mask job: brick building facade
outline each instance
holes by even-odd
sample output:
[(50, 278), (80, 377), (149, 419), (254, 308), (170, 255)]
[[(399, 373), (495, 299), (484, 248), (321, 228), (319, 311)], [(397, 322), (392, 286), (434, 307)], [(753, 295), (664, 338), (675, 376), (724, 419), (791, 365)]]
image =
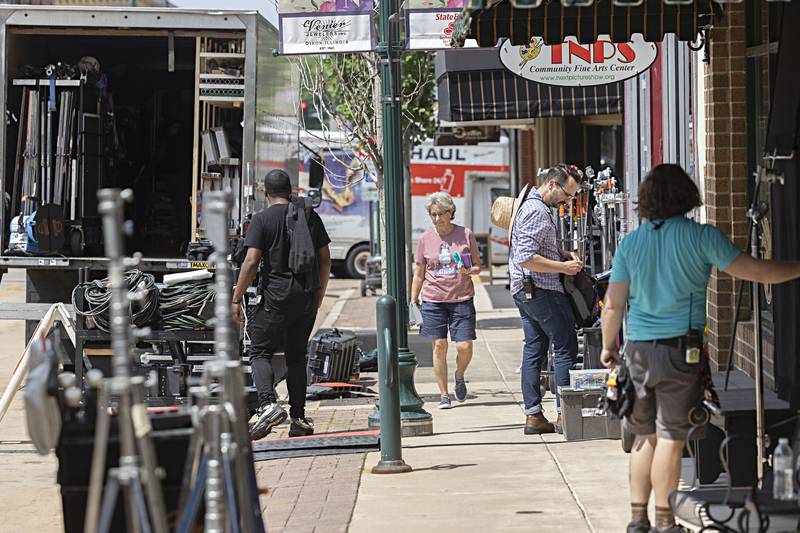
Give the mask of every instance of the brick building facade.
[[(770, 34), (770, 6), (767, 2), (727, 4), (724, 18), (715, 22), (711, 45), (711, 61), (704, 66), (704, 91), (702, 98), (705, 114), (705, 138), (704, 199), (707, 222), (719, 227), (740, 248), (748, 252), (748, 222), (747, 211), (751, 204), (754, 187), (753, 173), (760, 158), (764, 137), (764, 123), (768, 115), (770, 74), (769, 57), (776, 51), (777, 43), (772, 42)], [(731, 344), (734, 338), (733, 366), (750, 375), (754, 374), (753, 318), (750, 314), (750, 297), (746, 283), (737, 333), (734, 337), (733, 330), (738, 284), (729, 276), (714, 271), (709, 283), (708, 305), (709, 347), (714, 370), (727, 368)], [(766, 387), (774, 391), (774, 342), (772, 316), (768, 298), (762, 296), (765, 306), (762, 336), (763, 364)], [(770, 248), (767, 235), (762, 250), (768, 257)]]

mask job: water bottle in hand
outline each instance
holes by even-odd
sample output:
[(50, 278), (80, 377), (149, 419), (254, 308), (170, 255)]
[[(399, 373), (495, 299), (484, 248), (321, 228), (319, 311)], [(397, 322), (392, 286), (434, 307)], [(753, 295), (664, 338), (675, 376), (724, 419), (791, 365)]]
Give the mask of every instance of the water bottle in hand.
[(778, 444), (773, 453), (773, 498), (776, 500), (794, 500), (794, 486), (793, 453), (787, 438), (780, 438)]

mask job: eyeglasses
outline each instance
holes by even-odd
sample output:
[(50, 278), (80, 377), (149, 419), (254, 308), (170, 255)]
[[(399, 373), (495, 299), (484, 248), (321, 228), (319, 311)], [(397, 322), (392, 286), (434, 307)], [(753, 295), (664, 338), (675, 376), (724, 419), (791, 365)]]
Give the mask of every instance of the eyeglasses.
[(560, 183), (556, 182), (555, 181), (556, 184), (562, 191), (565, 195), (567, 197), (565, 201), (571, 201), (575, 199), (576, 198), (576, 194), (570, 194)]

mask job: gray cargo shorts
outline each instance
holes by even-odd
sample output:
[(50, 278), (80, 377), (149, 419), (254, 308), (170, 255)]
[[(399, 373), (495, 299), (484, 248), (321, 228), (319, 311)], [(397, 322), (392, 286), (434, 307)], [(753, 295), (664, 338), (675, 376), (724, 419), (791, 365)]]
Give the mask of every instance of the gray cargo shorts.
[(651, 341), (628, 341), (624, 348), (625, 359), (636, 391), (636, 398), (632, 412), (625, 420), (625, 427), (634, 435), (645, 435), (656, 433), (657, 437), (675, 440), (684, 440), (692, 426), (689, 419), (689, 412), (699, 405), (702, 399), (701, 364), (686, 364), (685, 359), (685, 350)]

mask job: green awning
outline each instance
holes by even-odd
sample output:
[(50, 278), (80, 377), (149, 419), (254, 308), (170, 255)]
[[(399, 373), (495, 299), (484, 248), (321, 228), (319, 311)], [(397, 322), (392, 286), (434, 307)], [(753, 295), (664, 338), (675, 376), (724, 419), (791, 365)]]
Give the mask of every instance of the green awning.
[(668, 4), (661, 0), (644, 0), (639, 6), (621, 6), (610, 0), (595, 0), (591, 5), (584, 7), (564, 7), (561, 2), (552, 0), (535, 7), (534, 3), (517, 0), (468, 0), (467, 4), (455, 23), (452, 45), (460, 48), (467, 38), (475, 38), (481, 47), (493, 47), (502, 39), (509, 39), (513, 45), (527, 44), (532, 36), (542, 37), (546, 44), (560, 44), (568, 36), (574, 36), (582, 43), (592, 43), (601, 35), (609, 35), (614, 42), (628, 42), (632, 34), (641, 33), (646, 41), (657, 42), (662, 41), (665, 34), (675, 34), (680, 41), (694, 41), (701, 29), (711, 26), (715, 12), (721, 12), (720, 6), (710, 0), (697, 0), (688, 4)]

